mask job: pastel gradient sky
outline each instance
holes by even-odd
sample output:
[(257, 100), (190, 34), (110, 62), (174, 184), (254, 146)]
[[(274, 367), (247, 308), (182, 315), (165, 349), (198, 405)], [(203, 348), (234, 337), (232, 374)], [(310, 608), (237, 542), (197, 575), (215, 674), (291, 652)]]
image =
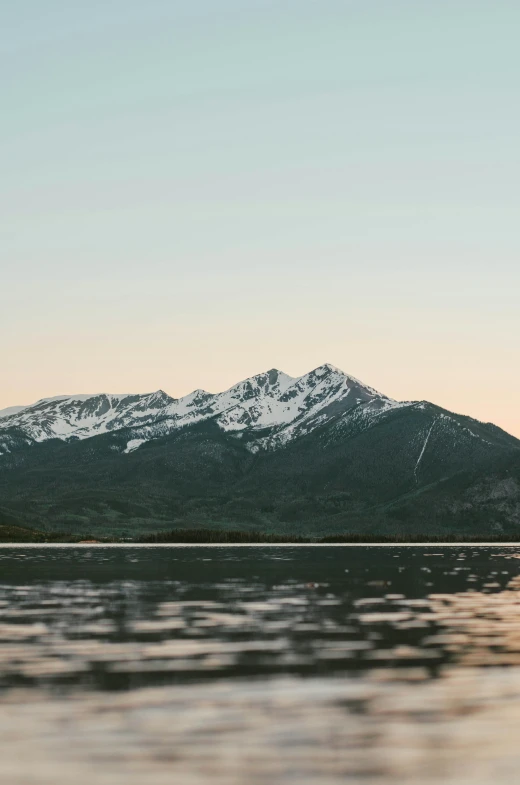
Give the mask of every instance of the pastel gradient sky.
[(45, 396), (76, 392), (142, 392), (162, 388), (177, 397), (199, 387), (216, 392), (247, 376), (275, 366), (295, 376), (328, 361), (397, 399), (425, 399), (497, 424), (520, 436), (520, 65), (518, 0), (84, 0), (17, 0), (3, 6), (1, 31), (0, 216), (0, 407), (28, 403)]

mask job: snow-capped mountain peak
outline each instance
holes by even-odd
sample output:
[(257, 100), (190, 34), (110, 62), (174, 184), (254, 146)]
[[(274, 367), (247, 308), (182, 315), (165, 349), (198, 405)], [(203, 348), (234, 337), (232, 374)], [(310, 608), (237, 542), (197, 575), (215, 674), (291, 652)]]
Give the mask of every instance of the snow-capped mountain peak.
[(161, 389), (147, 394), (107, 394), (59, 396), (39, 400), (35, 404), (5, 413), (1, 420), (0, 430), (16, 429), (29, 438), (38, 441), (56, 438), (64, 440), (83, 439), (124, 428), (138, 429), (146, 426), (147, 437), (142, 442), (184, 426), (212, 418), (222, 430), (238, 433), (248, 431), (253, 438), (258, 433), (258, 446), (265, 446), (265, 433), (271, 434), (269, 444), (282, 443), (313, 428), (313, 423), (333, 415), (339, 405), (343, 409), (360, 405), (391, 406), (394, 402), (332, 365), (327, 363), (300, 377), (294, 378), (274, 368), (239, 382), (224, 392), (215, 394), (198, 389), (176, 400)]

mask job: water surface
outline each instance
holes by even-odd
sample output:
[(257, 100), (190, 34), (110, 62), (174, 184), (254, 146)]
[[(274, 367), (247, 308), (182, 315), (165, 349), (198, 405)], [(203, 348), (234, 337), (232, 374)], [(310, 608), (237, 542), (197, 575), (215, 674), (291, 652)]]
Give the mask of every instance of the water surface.
[(0, 777), (11, 784), (156, 783), (320, 783), (508, 783), (516, 780), (520, 757), (516, 750), (520, 718), (520, 547), (420, 546), (407, 547), (150, 547), (144, 548), (74, 547), (0, 548)]

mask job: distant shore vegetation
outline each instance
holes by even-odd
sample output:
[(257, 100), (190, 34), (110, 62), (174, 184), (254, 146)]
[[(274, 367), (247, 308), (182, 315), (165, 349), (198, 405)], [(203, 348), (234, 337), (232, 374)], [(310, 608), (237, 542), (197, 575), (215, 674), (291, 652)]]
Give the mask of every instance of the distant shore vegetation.
[(178, 543), (195, 544), (302, 544), (341, 544), (349, 543), (358, 545), (381, 543), (407, 544), (450, 543), (516, 542), (520, 543), (520, 538), (513, 538), (503, 533), (489, 533), (480, 535), (463, 533), (442, 533), (431, 535), (401, 532), (389, 535), (374, 533), (364, 534), (357, 532), (338, 534), (320, 537), (295, 537), (257, 531), (223, 530), (204, 528), (182, 528), (131, 537), (102, 537), (86, 533), (77, 534), (55, 531), (43, 531), (8, 524), (0, 526), (0, 543), (22, 544), (26, 543), (83, 544), (126, 544), (130, 546), (134, 544), (174, 544)]

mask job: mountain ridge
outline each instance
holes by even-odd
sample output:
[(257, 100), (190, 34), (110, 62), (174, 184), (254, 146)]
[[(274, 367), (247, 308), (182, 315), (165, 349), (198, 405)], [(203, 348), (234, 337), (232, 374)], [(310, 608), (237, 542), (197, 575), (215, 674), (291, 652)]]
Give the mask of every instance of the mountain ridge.
[(496, 426), (457, 414), (425, 401), (395, 401), (327, 364), (294, 379), (275, 369), (253, 376), (216, 395), (199, 389), (177, 400), (160, 390), (145, 395), (62, 397), (42, 401), (0, 420), (0, 520), (41, 530), (133, 537), (152, 532), (180, 529), (253, 530), (286, 536), (375, 535), (473, 536), (505, 532), (514, 539), (520, 534), (520, 441)]
[[(379, 406), (390, 407), (398, 403), (332, 365), (327, 363), (299, 377), (292, 377), (274, 368), (239, 382), (221, 393), (211, 393), (198, 389), (176, 400), (162, 390), (143, 394), (86, 394), (44, 398), (19, 410), (0, 416), (0, 432), (16, 427), (37, 442), (52, 438), (81, 439), (129, 426), (150, 425), (160, 420), (168, 420), (171, 428), (179, 427), (212, 417), (216, 418), (223, 430), (238, 431), (249, 429), (276, 428), (280, 431), (288, 426), (305, 419), (310, 420), (333, 402), (344, 400), (353, 393), (356, 401), (372, 401)], [(292, 437), (289, 431), (285, 438)]]

